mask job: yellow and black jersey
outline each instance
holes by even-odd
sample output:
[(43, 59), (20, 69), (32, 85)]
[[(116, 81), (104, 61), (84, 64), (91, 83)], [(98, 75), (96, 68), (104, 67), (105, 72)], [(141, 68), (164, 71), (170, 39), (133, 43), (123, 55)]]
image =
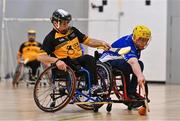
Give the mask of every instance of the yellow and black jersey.
[(41, 44), (40, 43), (35, 41), (33, 42), (28, 41), (23, 43), (22, 43), (19, 49), (19, 52), (18, 52), (22, 57), (24, 60), (32, 61), (37, 59), (37, 56), (39, 52), (40, 54)]
[(74, 27), (70, 27), (67, 33), (65, 34), (58, 33), (54, 28), (45, 38), (42, 45), (42, 50), (44, 50), (47, 54), (61, 59), (64, 58), (68, 58), (66, 57), (73, 58), (77, 58), (81, 56), (82, 56), (82, 50), (80, 46), (80, 43), (82, 43), (86, 44), (89, 40), (88, 36), (87, 36), (79, 31), (79, 30)]

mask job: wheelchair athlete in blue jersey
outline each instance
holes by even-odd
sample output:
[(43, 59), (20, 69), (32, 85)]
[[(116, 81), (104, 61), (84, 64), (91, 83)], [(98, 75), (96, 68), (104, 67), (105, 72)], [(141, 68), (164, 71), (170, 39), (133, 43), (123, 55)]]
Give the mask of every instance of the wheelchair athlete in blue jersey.
[[(127, 98), (131, 99), (135, 99), (139, 98), (137, 95), (137, 85), (141, 86), (140, 87), (144, 84), (145, 84), (145, 77), (143, 73), (143, 70), (144, 66), (142, 61), (140, 61), (140, 59), (141, 51), (146, 48), (149, 43), (151, 39), (151, 32), (149, 28), (143, 25), (138, 25), (133, 29), (133, 33), (129, 35), (124, 36), (120, 38), (111, 45), (112, 48), (116, 48), (131, 47), (131, 51), (128, 53), (123, 55), (123, 59), (112, 59), (107, 62), (112, 66), (112, 69), (115, 68), (122, 71), (123, 74), (125, 78), (126, 86)], [(118, 57), (118, 55), (117, 51), (115, 52), (111, 52), (105, 51), (103, 55), (102, 55), (100, 59), (104, 58), (108, 58), (111, 56)], [(132, 77), (130, 76), (132, 73)]]

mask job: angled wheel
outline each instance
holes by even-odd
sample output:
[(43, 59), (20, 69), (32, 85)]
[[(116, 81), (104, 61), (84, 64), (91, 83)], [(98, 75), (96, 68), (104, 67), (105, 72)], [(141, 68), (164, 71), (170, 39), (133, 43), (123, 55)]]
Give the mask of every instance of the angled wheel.
[(118, 69), (114, 68), (113, 70), (112, 68), (113, 78), (113, 90), (115, 94), (119, 101), (126, 105), (127, 107), (128, 105), (128, 110), (131, 110), (132, 108), (132, 103), (129, 99), (127, 95), (127, 93), (126, 80), (124, 75), (122, 71)]
[[(127, 90), (126, 80), (124, 75), (122, 71), (120, 70), (118, 70), (114, 69), (113, 72), (114, 77), (113, 82), (114, 84), (113, 89), (116, 96), (121, 102), (122, 100), (122, 103), (128, 106), (128, 110), (132, 110), (132, 108), (136, 108), (142, 106), (144, 103), (144, 96), (142, 95), (140, 87), (137, 87), (137, 90), (136, 95), (135, 95), (137, 99), (131, 99), (128, 97)], [(145, 84), (145, 91), (148, 97), (148, 86), (146, 82)]]
[(112, 104), (108, 104), (106, 108), (106, 109), (109, 113), (112, 109)]
[(67, 71), (58, 70), (56, 67), (57, 66), (50, 66), (41, 73), (38, 79), (35, 84), (34, 89), (34, 99), (37, 106), (42, 110), (46, 112), (54, 112), (59, 110), (66, 106), (70, 101), (73, 96), (74, 96), (76, 80), (75, 75), (73, 71), (70, 67), (67, 67)]
[[(112, 87), (112, 79), (111, 72), (107, 66), (103, 63), (99, 62), (97, 62), (97, 70), (98, 80), (98, 84), (101, 86), (103, 90), (103, 94), (99, 95), (95, 97), (93, 97), (89, 91), (90, 90), (82, 90), (83, 94), (88, 95), (86, 96), (80, 95), (76, 95), (76, 98), (77, 102), (85, 102), (85, 104), (76, 104), (80, 107), (86, 110), (94, 110), (94, 105), (96, 105), (96, 108), (100, 108), (104, 104), (100, 102), (104, 102), (109, 100), (108, 99), (110, 95)], [(84, 86), (87, 87), (87, 86), (88, 85)], [(89, 105), (88, 103), (89, 101)]]
[(117, 98), (121, 100), (123, 99), (127, 99), (127, 90), (125, 77), (122, 71), (114, 69), (112, 70), (113, 72), (113, 77), (114, 75), (113, 81), (114, 87), (113, 85), (113, 90)]
[(22, 75), (24, 66), (22, 63), (21, 63), (17, 65), (15, 72), (13, 76), (13, 78), (12, 85), (15, 86), (17, 85), (18, 86), (19, 81)]

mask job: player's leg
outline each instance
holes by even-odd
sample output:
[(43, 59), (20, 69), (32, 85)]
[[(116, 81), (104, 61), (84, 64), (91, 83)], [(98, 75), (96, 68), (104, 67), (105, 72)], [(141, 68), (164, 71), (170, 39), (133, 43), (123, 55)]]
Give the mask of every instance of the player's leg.
[(96, 94), (97, 93), (103, 92), (103, 91), (99, 85), (98, 84), (97, 73), (97, 69), (96, 60), (93, 56), (89, 55), (85, 55), (81, 56), (79, 59), (78, 57), (78, 61), (81, 65), (83, 67), (89, 71), (91, 83), (92, 87), (91, 88), (92, 93)]

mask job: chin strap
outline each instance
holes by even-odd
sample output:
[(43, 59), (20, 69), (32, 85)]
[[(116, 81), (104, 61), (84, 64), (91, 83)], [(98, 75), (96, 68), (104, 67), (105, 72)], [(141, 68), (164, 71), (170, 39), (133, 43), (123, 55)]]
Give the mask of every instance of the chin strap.
[(58, 20), (58, 24), (57, 29), (59, 29), (60, 25), (59, 27), (60, 23)]
[(69, 26), (67, 30), (59, 31), (60, 25), (60, 21), (58, 21), (58, 26), (56, 26), (58, 27), (54, 26), (54, 29), (60, 33), (65, 34), (68, 32), (69, 28)]

